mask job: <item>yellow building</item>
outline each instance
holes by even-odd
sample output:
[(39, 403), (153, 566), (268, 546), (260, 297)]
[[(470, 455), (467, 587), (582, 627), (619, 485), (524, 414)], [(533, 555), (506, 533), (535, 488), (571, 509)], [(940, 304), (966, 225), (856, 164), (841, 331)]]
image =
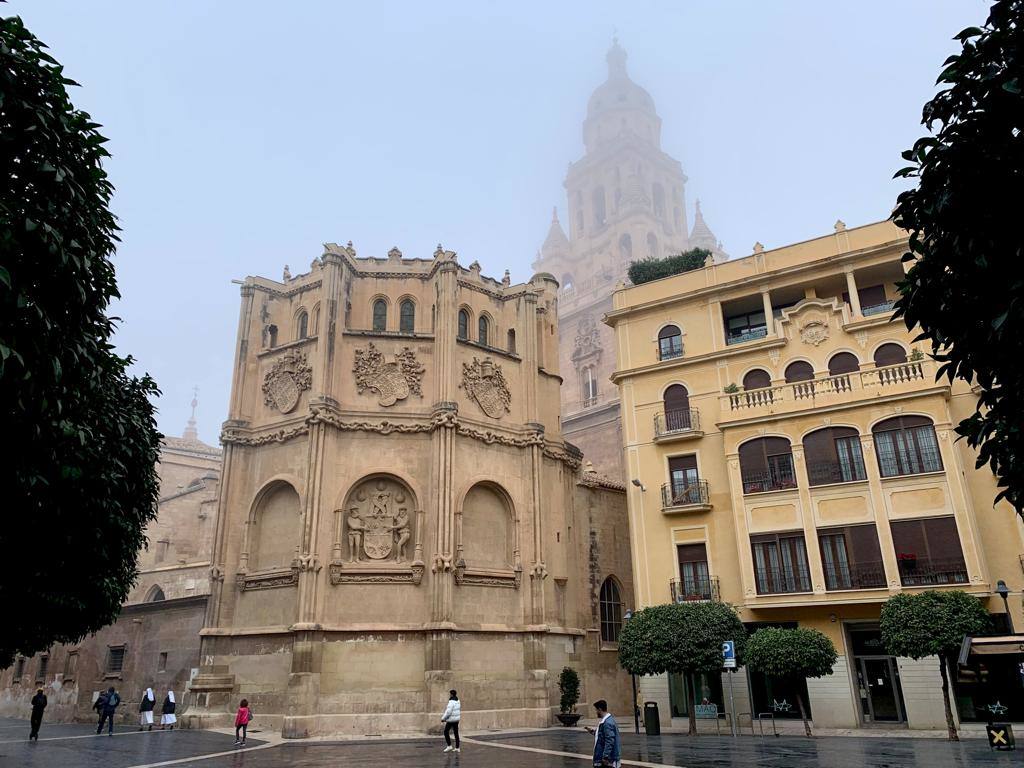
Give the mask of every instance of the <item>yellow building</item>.
[[(989, 469), (975, 470), (975, 452), (957, 439), (953, 427), (973, 410), (977, 397), (964, 382), (935, 381), (936, 365), (892, 313), (907, 236), (889, 221), (851, 229), (838, 222), (833, 234), (770, 251), (756, 245), (753, 255), (618, 291), (606, 320), (617, 336), (617, 369), (613, 376), (621, 397), (635, 589), (639, 608), (676, 600), (722, 600), (737, 606), (745, 624), (804, 625), (828, 634), (840, 654), (833, 675), (806, 682), (813, 719), (818, 726), (849, 727), (886, 722), (924, 728), (944, 726), (937, 658), (913, 661), (885, 655), (876, 625), (882, 603), (898, 591), (959, 588), (982, 599), (1000, 628), (1007, 623), (1002, 600), (993, 593), (1000, 579), (1009, 586), (1013, 625), (1020, 628), (1024, 531), (1009, 505), (992, 506), (998, 488)], [(996, 656), (959, 674), (955, 704), (962, 721), (984, 720), (990, 711), (1003, 718), (1023, 719), (1024, 694), (1016, 658)], [(736, 711), (796, 716), (796, 691), (746, 673), (736, 676)], [(680, 681), (668, 677), (643, 679), (643, 697), (676, 717), (686, 716)], [(702, 680), (699, 695), (723, 709), (722, 681)]]

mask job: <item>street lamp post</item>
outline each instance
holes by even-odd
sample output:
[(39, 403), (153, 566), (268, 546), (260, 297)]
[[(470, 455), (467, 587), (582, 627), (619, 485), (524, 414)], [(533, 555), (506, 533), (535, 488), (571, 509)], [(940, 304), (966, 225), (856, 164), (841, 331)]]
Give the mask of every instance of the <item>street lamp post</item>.
[[(638, 736), (640, 732), (640, 722), (638, 704), (637, 688), (636, 675), (631, 672), (633, 705), (634, 723), (635, 732)], [(630, 608), (624, 615), (624, 620), (627, 622), (631, 620), (633, 616), (633, 612)]]
[(1014, 634), (1014, 629), (1011, 614), (1008, 607), (1008, 596), (1010, 591), (1007, 586), (1004, 580), (998, 580), (995, 592), (1002, 598), (1007, 619), (1007, 623), (1010, 634)]

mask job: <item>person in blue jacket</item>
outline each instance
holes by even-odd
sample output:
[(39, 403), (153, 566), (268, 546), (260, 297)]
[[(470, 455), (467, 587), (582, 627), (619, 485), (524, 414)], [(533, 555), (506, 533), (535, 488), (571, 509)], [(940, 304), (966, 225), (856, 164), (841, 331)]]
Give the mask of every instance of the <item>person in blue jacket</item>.
[(593, 757), (593, 766), (620, 768), (621, 762), (621, 744), (619, 731), (616, 720), (608, 711), (607, 701), (603, 700), (595, 701), (594, 705), (599, 721), (597, 728), (586, 727), (587, 731), (595, 734), (595, 743)]

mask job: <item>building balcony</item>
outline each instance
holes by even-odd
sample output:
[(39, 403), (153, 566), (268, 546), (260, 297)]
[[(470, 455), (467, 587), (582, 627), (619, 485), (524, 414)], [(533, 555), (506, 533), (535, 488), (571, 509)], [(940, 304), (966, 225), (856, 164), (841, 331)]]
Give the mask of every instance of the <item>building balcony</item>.
[(654, 428), (655, 442), (669, 442), (697, 438), (704, 436), (700, 424), (700, 413), (695, 409), (678, 409), (655, 414), (654, 419)]
[(711, 506), (708, 482), (704, 480), (696, 480), (686, 485), (678, 485), (670, 483), (663, 484), (661, 488), (662, 500), (662, 511), (667, 514), (685, 512), (701, 512), (711, 510)]
[(869, 306), (862, 306), (861, 311), (862, 316), (867, 317), (885, 313), (892, 312), (894, 308), (895, 300), (891, 300)]
[(948, 559), (937, 559), (898, 554), (897, 559), (902, 585), (906, 587), (913, 586), (928, 586), (958, 584), (968, 583), (968, 576), (966, 566), (963, 560), (958, 558)]
[(726, 334), (726, 345), (732, 345), (765, 338), (767, 337), (767, 327), (761, 327), (759, 328), (753, 328), (748, 331), (742, 333)]
[(715, 576), (702, 577), (670, 580), (670, 586), (672, 601), (676, 603), (720, 601), (719, 579)]
[(598, 396), (591, 396), (583, 399), (581, 403), (581, 407), (585, 409), (593, 407), (598, 403)]
[(721, 419), (726, 422), (735, 420), (782, 414), (875, 399), (881, 397), (911, 393), (936, 386), (947, 386), (935, 383), (935, 362), (930, 360), (910, 360), (899, 364), (862, 370), (854, 372), (720, 395)]
[(741, 481), (744, 494), (765, 493), (774, 491), (791, 490), (797, 488), (797, 482), (791, 459), (788, 463), (782, 464), (770, 470), (764, 471), (749, 471), (741, 473)]
[(761, 567), (755, 566), (755, 582), (758, 595), (789, 594), (811, 592), (811, 586), (810, 577), (806, 566), (793, 565), (789, 567)]
[(876, 562), (850, 563), (824, 565), (824, 573), (826, 590), (831, 591), (883, 588), (886, 586), (886, 576), (883, 564), (880, 560)]

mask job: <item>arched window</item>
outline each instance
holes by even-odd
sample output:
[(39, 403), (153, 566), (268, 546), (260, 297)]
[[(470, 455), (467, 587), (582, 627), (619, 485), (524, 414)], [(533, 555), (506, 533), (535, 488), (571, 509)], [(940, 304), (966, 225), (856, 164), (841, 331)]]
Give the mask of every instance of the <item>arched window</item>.
[(278, 343), (278, 329), (276, 325), (271, 324), (267, 327), (268, 345), (271, 349), (272, 348), (276, 347)]
[(478, 320), (478, 343), (484, 345), (488, 345), (489, 341), (489, 323), (488, 319), (485, 315), (481, 315)]
[(612, 577), (607, 577), (602, 584), (599, 597), (601, 641), (605, 643), (617, 643), (622, 629), (623, 616), (621, 598), (619, 587)]
[(297, 320), (297, 334), (296, 338), (300, 340), (308, 337), (308, 325), (309, 321), (308, 314), (304, 311), (299, 313)]
[(383, 299), (378, 299), (373, 303), (372, 316), (372, 330), (382, 332), (386, 330), (387, 320), (387, 302)]
[(620, 258), (624, 261), (628, 261), (632, 259), (632, 242), (630, 234), (626, 233), (621, 236), (619, 240), (619, 246)]
[(771, 377), (769, 373), (762, 369), (753, 369), (745, 374), (742, 380), (743, 390), (750, 390), (771, 387)]
[(400, 307), (400, 332), (405, 333), (413, 333), (415, 329), (415, 303), (410, 299), (406, 299), (401, 302)]
[(468, 329), (470, 320), (468, 311), (464, 309), (460, 309), (458, 315), (458, 329), (457, 334), (459, 339), (468, 340)]
[(905, 349), (897, 343), (885, 343), (878, 347), (874, 354), (874, 360), (876, 367), (881, 367), (905, 363), (907, 362), (907, 357)]
[(741, 478), (744, 493), (755, 493), (796, 488), (796, 480), (790, 442), (784, 437), (762, 437), (743, 443), (739, 448), (739, 455)]
[(313, 308), (310, 317), (309, 330), (310, 334), (315, 335), (318, 333), (318, 329), (320, 312), (320, 306), (318, 302)]
[(665, 194), (663, 186), (659, 183), (655, 183), (653, 186), (653, 204), (654, 214), (657, 218), (666, 219)]
[(509, 353), (514, 354), (516, 353), (516, 334), (514, 329), (509, 329), (507, 333), (507, 349)]
[(828, 364), (829, 375), (833, 376), (852, 373), (859, 371), (859, 360), (854, 354), (847, 352), (838, 352), (829, 359)]
[(660, 330), (658, 335), (659, 353), (659, 359), (664, 360), (681, 357), (683, 353), (682, 334), (678, 326), (674, 325), (667, 325)]
[(561, 288), (566, 291), (571, 291), (574, 287), (574, 283), (572, 275), (570, 273), (566, 273), (562, 275), (561, 284)]
[(161, 588), (157, 585), (154, 585), (150, 590), (145, 598), (145, 602), (149, 603), (161, 601), (165, 600), (165, 594)]
[(909, 415), (890, 418), (878, 423), (872, 429), (880, 473), (882, 477), (909, 475), (941, 471), (943, 467), (933, 424), (928, 418), (921, 416)]
[(685, 386), (675, 383), (666, 389), (663, 398), (665, 422), (667, 431), (687, 430), (692, 428), (692, 423), (688, 392)]
[(866, 476), (858, 430), (847, 427), (830, 427), (817, 430), (806, 435), (803, 440), (804, 452), (810, 486), (844, 482), (863, 481)]
[(587, 366), (581, 370), (580, 375), (582, 387), (582, 397), (584, 407), (588, 407), (593, 404), (596, 400), (598, 392), (597, 385), (597, 380), (592, 366)]
[(593, 216), (594, 222), (597, 227), (603, 226), (606, 222), (606, 210), (605, 191), (603, 186), (599, 186), (594, 189), (592, 194)]
[(647, 249), (649, 258), (656, 258), (658, 255), (658, 240), (655, 234), (652, 232), (647, 234)]
[(807, 361), (794, 361), (787, 366), (784, 373), (786, 382), (796, 382), (813, 380), (814, 374), (812, 366)]

